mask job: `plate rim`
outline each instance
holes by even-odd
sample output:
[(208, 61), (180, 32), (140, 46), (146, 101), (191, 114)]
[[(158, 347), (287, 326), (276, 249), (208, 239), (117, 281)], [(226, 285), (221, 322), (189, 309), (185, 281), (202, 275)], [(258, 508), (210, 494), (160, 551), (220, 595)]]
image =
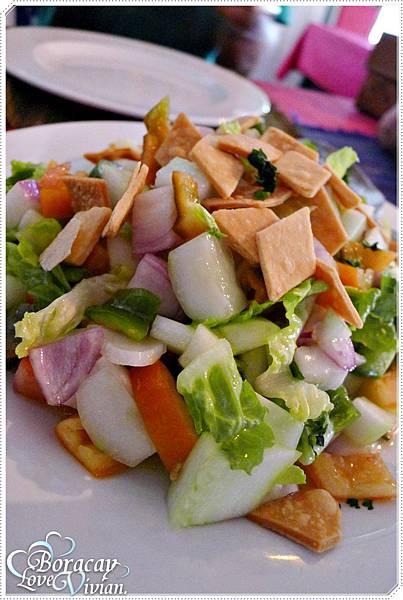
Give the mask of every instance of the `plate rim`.
[[(182, 51), (141, 40), (100, 32), (82, 30), (74, 28), (30, 26), (14, 26), (7, 29), (6, 38), (6, 46), (12, 37), (22, 36), (27, 30), (35, 36), (39, 34), (45, 35), (48, 30), (60, 32), (64, 35), (73, 37), (77, 35), (86, 38), (114, 41), (119, 46), (127, 46), (151, 48), (160, 52), (197, 65), (203, 65), (204, 70), (220, 72), (226, 79), (231, 79), (246, 88), (252, 89), (256, 96), (260, 96), (260, 105), (259, 114), (267, 114), (271, 109), (271, 102), (269, 96), (253, 81), (235, 72), (218, 65), (209, 63), (201, 58)], [(107, 100), (103, 101), (84, 93), (72, 91), (57, 84), (53, 85), (51, 81), (42, 78), (34, 73), (28, 72), (23, 65), (18, 66), (10, 56), (10, 50), (7, 51), (6, 71), (10, 74), (49, 93), (89, 106), (106, 110), (134, 118), (143, 118), (150, 107), (136, 108), (134, 104), (132, 109), (123, 106)], [(210, 126), (218, 126), (222, 120), (236, 118), (235, 114), (213, 117), (189, 114), (189, 118), (201, 125)], [(37, 44), (33, 41), (29, 45), (32, 50)], [(172, 112), (170, 116), (174, 118), (180, 113)]]

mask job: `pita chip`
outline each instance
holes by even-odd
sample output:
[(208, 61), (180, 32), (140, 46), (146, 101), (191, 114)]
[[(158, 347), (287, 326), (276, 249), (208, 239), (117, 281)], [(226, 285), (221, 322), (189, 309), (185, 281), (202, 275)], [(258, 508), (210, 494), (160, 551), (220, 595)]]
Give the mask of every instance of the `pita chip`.
[(319, 259), (316, 259), (316, 266), (315, 277), (323, 281), (328, 285), (328, 289), (320, 294), (316, 303), (327, 307), (331, 306), (335, 312), (351, 325), (359, 329), (362, 328), (363, 324), (361, 317), (355, 308), (349, 296), (342, 283), (336, 268)]
[(65, 262), (75, 266), (81, 266), (86, 260), (94, 248), (101, 236), (103, 230), (111, 215), (111, 209), (108, 207), (94, 207), (88, 210), (76, 213), (73, 219), (77, 220), (80, 225), (78, 234), (73, 243), (70, 254), (66, 257)]
[(141, 159), (141, 152), (131, 147), (119, 147), (114, 144), (110, 144), (107, 148), (99, 152), (95, 153), (88, 153), (84, 154), (84, 157), (91, 162), (95, 164), (104, 159), (112, 161), (122, 159), (128, 159), (132, 160), (137, 161)]
[(75, 213), (81, 211), (87, 210), (95, 206), (111, 207), (106, 180), (103, 179), (77, 175), (62, 176), (62, 179), (69, 191), (71, 199), (72, 206)]
[(316, 261), (314, 250), (313, 237), (310, 220), (310, 212), (308, 207), (304, 207), (291, 215), (274, 223), (256, 234), (260, 262), (269, 299), (275, 301), (282, 297), (285, 293), (315, 273)]
[(336, 500), (325, 489), (307, 489), (264, 504), (248, 514), (248, 519), (268, 529), (276, 532), (316, 552), (323, 552), (334, 547), (341, 540), (341, 510)]
[(260, 117), (255, 115), (247, 115), (240, 117), (236, 120), (239, 122), (240, 128), (242, 133), (260, 123), (261, 121)]
[(263, 134), (260, 139), (272, 145), (283, 153), (287, 152), (291, 150), (298, 152), (301, 154), (314, 161), (318, 161), (320, 155), (316, 151), (300, 142), (285, 132), (275, 127), (269, 127)]
[(102, 235), (103, 237), (114, 238), (119, 232), (120, 228), (126, 219), (133, 205), (136, 195), (142, 191), (145, 185), (148, 172), (148, 167), (144, 164), (138, 163), (135, 168), (126, 190), (113, 209), (111, 216), (103, 231)]
[(155, 154), (155, 158), (162, 167), (167, 164), (175, 157), (188, 158), (190, 152), (193, 147), (202, 137), (201, 133), (199, 131), (188, 118), (184, 113), (180, 113), (173, 124), (167, 136), (158, 149)]
[(316, 195), (321, 187), (327, 182), (330, 177), (330, 172), (317, 163), (309, 159), (298, 152), (292, 151), (288, 151), (280, 157), (276, 164), (280, 178), (291, 188), (300, 195), (307, 198), (311, 198)]
[(192, 149), (190, 153), (191, 160), (194, 160), (199, 167), (221, 197), (226, 198), (230, 197), (236, 188), (243, 174), (243, 166), (240, 160), (221, 150), (216, 147), (218, 136), (209, 135), (202, 138)]
[(325, 165), (324, 167), (331, 175), (328, 183), (332, 190), (335, 196), (335, 198), (340, 204), (346, 208), (355, 208), (362, 203), (360, 196), (355, 193), (335, 172), (329, 165)]
[(272, 195), (266, 200), (256, 200), (252, 198), (245, 198), (240, 196), (225, 198), (211, 198), (203, 201), (203, 206), (210, 211), (214, 210), (225, 209), (250, 208), (264, 209), (271, 208), (280, 205), (285, 201), (281, 198), (276, 198)]
[(335, 255), (343, 246), (349, 240), (338, 212), (323, 186), (315, 196), (307, 201), (312, 209), (310, 216), (313, 234), (323, 245), (331, 255)]
[(243, 134), (228, 134), (219, 136), (217, 143), (219, 149), (229, 153), (238, 155), (247, 158), (252, 151), (261, 149), (265, 153), (267, 158), (271, 161), (275, 161), (281, 156), (281, 152), (266, 142)]
[(222, 209), (214, 212), (213, 216), (220, 230), (227, 235), (227, 241), (230, 247), (241, 255), (251, 264), (259, 264), (259, 257), (256, 240), (256, 233), (261, 230), (269, 226), (278, 220), (277, 216), (268, 208), (263, 209), (259, 208), (240, 208), (236, 209)]

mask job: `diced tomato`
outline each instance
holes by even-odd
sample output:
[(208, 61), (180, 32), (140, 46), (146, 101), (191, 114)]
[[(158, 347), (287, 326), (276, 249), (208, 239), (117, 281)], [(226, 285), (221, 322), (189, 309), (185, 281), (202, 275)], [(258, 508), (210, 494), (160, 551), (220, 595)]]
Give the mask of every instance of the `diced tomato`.
[(110, 264), (108, 251), (102, 243), (97, 243), (83, 265), (83, 267), (95, 275), (100, 275), (109, 272), (110, 268)]
[(166, 367), (160, 360), (152, 365), (144, 367), (134, 367), (130, 369), (130, 374), (134, 397), (138, 408), (142, 416), (146, 429), (156, 448), (166, 469), (170, 471), (182, 464), (190, 453), (198, 438), (194, 428), (192, 420), (182, 396), (177, 392), (174, 378)]
[(45, 402), (45, 399), (39, 384), (36, 378), (28, 356), (21, 359), (13, 380), (13, 388), (15, 392), (34, 400)]
[(55, 163), (49, 163), (47, 170), (39, 182), (40, 192), (40, 202), (42, 215), (49, 218), (64, 219), (68, 219), (72, 217), (74, 213), (69, 190), (62, 180), (62, 176), (69, 174), (69, 166), (67, 163), (59, 165)]

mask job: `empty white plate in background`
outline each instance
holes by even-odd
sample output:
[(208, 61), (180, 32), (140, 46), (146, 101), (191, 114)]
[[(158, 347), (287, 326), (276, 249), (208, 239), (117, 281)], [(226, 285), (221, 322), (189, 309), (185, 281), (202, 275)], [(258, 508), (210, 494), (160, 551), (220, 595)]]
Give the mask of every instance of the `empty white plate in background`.
[(37, 87), (78, 102), (130, 116), (143, 117), (151, 106), (168, 94), (171, 101), (171, 116), (183, 111), (194, 121), (202, 125), (218, 125), (220, 121), (246, 114), (261, 114), (269, 111), (270, 103), (265, 93), (251, 82), (235, 73), (188, 54), (142, 41), (111, 35), (71, 29), (44, 27), (16, 27), (7, 30), (7, 72)]

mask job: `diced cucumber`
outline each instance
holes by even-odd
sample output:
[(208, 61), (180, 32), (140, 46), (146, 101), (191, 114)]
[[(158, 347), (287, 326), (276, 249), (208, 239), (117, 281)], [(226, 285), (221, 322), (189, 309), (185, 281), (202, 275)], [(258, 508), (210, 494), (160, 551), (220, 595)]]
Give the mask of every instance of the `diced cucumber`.
[(193, 328), (168, 318), (158, 315), (157, 314), (150, 331), (150, 336), (164, 343), (169, 350), (178, 354), (184, 352), (192, 337), (194, 332)]
[(256, 378), (267, 370), (268, 366), (268, 350), (267, 346), (262, 346), (244, 353), (243, 353), (238, 356), (239, 368), (244, 378), (254, 387), (254, 385)]
[(278, 326), (266, 319), (259, 317), (240, 323), (232, 323), (219, 327), (218, 330), (222, 336), (226, 338), (230, 342), (234, 355), (237, 355), (252, 350), (265, 345), (269, 337), (273, 335), (279, 330)]
[(225, 319), (240, 312), (247, 304), (246, 298), (237, 280), (232, 254), (223, 240), (219, 239), (208, 233), (204, 233), (181, 245), (169, 253), (168, 266), (171, 283), (177, 298), (186, 314), (194, 320), (201, 321), (211, 318), (216, 319)]
[(264, 420), (270, 425), (275, 437), (276, 443), (287, 448), (294, 449), (296, 448), (304, 427), (304, 423), (294, 418), (289, 412), (270, 400), (259, 394), (257, 394), (260, 401), (267, 409), (267, 414)]
[(366, 229), (367, 223), (366, 216), (362, 213), (354, 209), (346, 209), (341, 214), (341, 220), (343, 224), (345, 230), (350, 241), (360, 241)]
[(212, 347), (218, 342), (219, 338), (206, 327), (200, 323), (195, 330), (191, 339), (184, 352), (179, 358), (179, 362), (184, 368), (198, 356)]
[(394, 427), (395, 419), (393, 415), (378, 406), (364, 397), (358, 397), (353, 400), (353, 404), (360, 413), (360, 416), (342, 431), (356, 446), (364, 446), (375, 442)]
[(297, 460), (299, 452), (276, 445), (265, 450), (262, 463), (255, 467), (250, 475), (241, 470), (232, 470), (225, 454), (210, 433), (203, 433), (185, 463), (179, 479), (171, 484), (168, 494), (168, 511), (170, 523), (174, 527), (184, 527), (205, 524), (242, 516), (254, 509), (275, 483), (281, 473)]

